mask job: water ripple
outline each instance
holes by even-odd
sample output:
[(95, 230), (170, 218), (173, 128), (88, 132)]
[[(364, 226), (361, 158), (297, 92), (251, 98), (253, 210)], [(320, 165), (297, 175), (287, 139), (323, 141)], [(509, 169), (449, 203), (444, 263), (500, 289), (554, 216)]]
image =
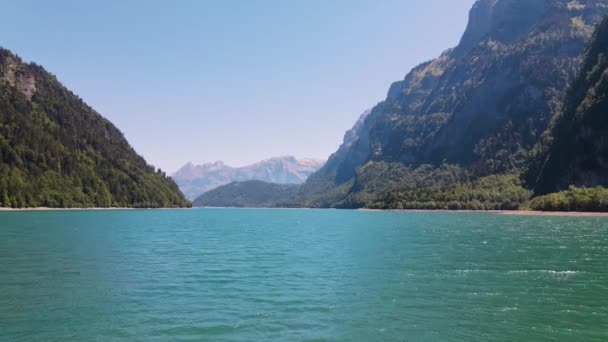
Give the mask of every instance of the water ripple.
[(131, 341), (165, 340), (202, 341), (389, 341), (414, 340), (487, 341), (538, 340), (603, 341), (608, 339), (608, 220), (593, 218), (551, 218), (517, 217), (474, 214), (405, 213), (299, 210), (223, 210), (0, 213), (0, 340), (68, 340)]

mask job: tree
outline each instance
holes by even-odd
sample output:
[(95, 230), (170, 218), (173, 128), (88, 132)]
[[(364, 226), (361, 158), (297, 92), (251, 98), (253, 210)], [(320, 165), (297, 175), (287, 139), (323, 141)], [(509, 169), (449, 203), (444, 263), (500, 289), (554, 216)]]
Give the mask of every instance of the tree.
[(5, 190), (3, 194), (1, 206), (6, 207), (10, 207), (10, 199), (8, 195), (8, 192)]

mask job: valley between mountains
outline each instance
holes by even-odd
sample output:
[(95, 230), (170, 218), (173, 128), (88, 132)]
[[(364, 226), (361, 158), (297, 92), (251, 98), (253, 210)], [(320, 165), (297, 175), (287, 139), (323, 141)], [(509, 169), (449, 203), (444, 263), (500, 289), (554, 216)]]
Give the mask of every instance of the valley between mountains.
[(478, 0), (470, 11), (469, 22), (458, 45), (447, 49), (435, 59), (422, 63), (391, 85), (384, 100), (371, 106), (345, 135), (342, 145), (325, 161), (281, 156), (243, 167), (232, 167), (220, 162), (199, 165), (187, 164), (171, 176), (149, 164), (128, 144), (121, 131), (59, 82), (56, 77), (37, 64), (24, 62), (10, 50), (0, 49), (0, 202), (2, 207), (130, 207), (153, 208), (203, 206), (489, 210), (507, 210), (608, 211), (608, 107), (607, 98), (608, 52), (608, 0)]

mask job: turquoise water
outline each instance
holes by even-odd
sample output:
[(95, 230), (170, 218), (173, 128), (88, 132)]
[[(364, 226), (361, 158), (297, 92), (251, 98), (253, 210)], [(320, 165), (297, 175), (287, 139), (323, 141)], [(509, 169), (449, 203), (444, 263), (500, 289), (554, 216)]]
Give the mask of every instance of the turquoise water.
[(199, 209), (194, 210), (30, 212), (0, 212), (0, 340), (5, 341), (306, 341), (608, 341), (608, 219), (596, 218), (513, 217), (483, 214), (403, 213), (344, 211)]

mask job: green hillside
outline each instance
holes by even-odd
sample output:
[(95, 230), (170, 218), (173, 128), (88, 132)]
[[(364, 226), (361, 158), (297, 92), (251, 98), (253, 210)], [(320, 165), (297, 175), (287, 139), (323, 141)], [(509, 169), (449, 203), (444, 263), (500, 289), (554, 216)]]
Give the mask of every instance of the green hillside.
[(55, 77), (36, 64), (26, 64), (8, 50), (0, 49), (0, 205), (7, 207), (186, 207), (190, 205), (171, 178), (167, 177), (165, 173), (147, 164), (145, 160), (137, 154), (117, 128), (62, 85)]
[(214, 189), (203, 194), (193, 201), (193, 205), (200, 207), (274, 207), (291, 198), (298, 192), (299, 185), (269, 183), (261, 181), (245, 181), (243, 182), (234, 182)]

